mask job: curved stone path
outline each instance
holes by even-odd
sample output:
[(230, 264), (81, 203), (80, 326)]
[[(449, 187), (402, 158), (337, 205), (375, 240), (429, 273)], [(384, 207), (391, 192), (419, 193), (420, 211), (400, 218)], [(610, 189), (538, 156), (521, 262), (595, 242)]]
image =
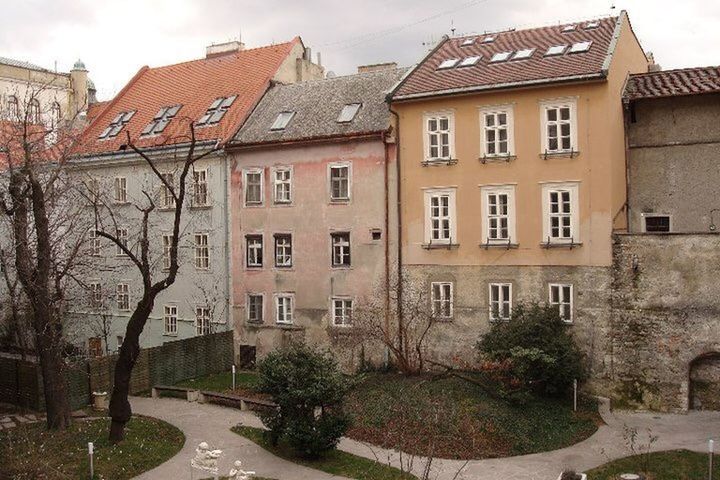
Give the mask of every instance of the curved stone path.
[[(638, 429), (639, 436), (638, 445), (647, 444), (647, 434), (657, 435), (658, 439), (651, 447), (655, 451), (683, 448), (698, 451), (706, 451), (708, 439), (720, 440), (720, 412), (694, 412), (686, 414), (661, 414), (626, 412), (609, 412), (607, 402), (602, 402), (600, 412), (605, 422), (593, 436), (575, 445), (554, 451), (508, 458), (465, 461), (433, 459), (430, 479), (448, 480), (555, 480), (563, 469), (569, 468), (578, 471), (588, 470), (607, 462), (630, 454), (623, 437), (625, 427)], [(242, 459), (245, 469), (256, 471), (258, 475), (283, 480), (321, 480), (342, 478), (297, 465), (278, 458), (246, 439), (228, 430), (238, 423), (259, 428), (262, 424), (254, 414), (234, 409), (173, 399), (157, 399), (132, 397), (133, 412), (159, 418), (180, 428), (186, 434), (186, 444), (178, 455), (156, 468), (137, 477), (142, 480), (180, 479), (189, 478), (189, 460), (193, 456), (195, 446), (201, 441), (208, 441), (212, 447), (222, 449), (226, 452), (221, 462), (221, 471), (227, 471), (236, 458)], [(412, 471), (420, 476), (428, 460), (421, 458), (410, 459), (405, 455), (372, 446), (349, 439), (342, 439), (340, 449), (362, 456), (398, 466), (401, 460), (405, 466), (412, 459)]]

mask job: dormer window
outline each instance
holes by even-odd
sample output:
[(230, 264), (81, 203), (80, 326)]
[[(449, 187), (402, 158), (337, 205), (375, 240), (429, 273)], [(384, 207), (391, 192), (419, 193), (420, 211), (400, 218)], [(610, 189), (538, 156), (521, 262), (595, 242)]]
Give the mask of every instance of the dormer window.
[(567, 47), (566, 45), (557, 45), (549, 47), (545, 54), (545, 56), (553, 56), (562, 55), (565, 51)]
[(145, 127), (141, 133), (144, 137), (161, 133), (175, 116), (182, 106), (180, 105), (175, 106), (165, 107), (161, 108), (153, 118), (149, 124)]
[(287, 112), (280, 112), (276, 118), (270, 129), (271, 131), (275, 131), (284, 130), (295, 115), (295, 112), (291, 112), (285, 111)]
[(343, 108), (337, 120), (338, 123), (348, 123), (353, 121), (359, 110), (362, 104), (360, 103), (353, 103), (349, 104), (346, 104)]
[(584, 29), (594, 29), (599, 27), (599, 22), (595, 21), (593, 21), (586, 24), (585, 23)]
[(469, 46), (474, 44), (476, 40), (476, 37), (472, 37), (465, 39), (461, 44), (461, 46)]
[(197, 125), (200, 126), (218, 124), (238, 96), (234, 95), (229, 97), (221, 97), (214, 100), (203, 116), (198, 120)]
[(460, 62), (459, 67), (462, 67), (473, 66), (477, 64), (481, 58), (481, 56), (471, 56), (463, 59), (461, 63)]
[(569, 53), (579, 53), (586, 52), (589, 50), (592, 43), (591, 41), (583, 41), (585, 42), (580, 42), (574, 43), (571, 47), (569, 51)]
[(495, 36), (490, 35), (483, 37), (482, 43), (491, 43), (495, 40)]
[(100, 134), (98, 138), (101, 139), (113, 138), (117, 136), (127, 124), (134, 115), (136, 111), (130, 111), (126, 112), (121, 112), (117, 115), (106, 129)]
[(562, 32), (564, 33), (571, 32), (575, 31), (577, 29), (577, 25), (573, 24), (571, 25), (567, 25), (562, 28)]
[(506, 61), (510, 57), (513, 52), (500, 52), (495, 54), (494, 54), (490, 61), (493, 63), (495, 62), (499, 62)]
[(512, 58), (514, 60), (526, 59), (531, 57), (534, 52), (535, 48), (531, 48), (529, 49), (525, 49), (517, 51)]
[(442, 62), (437, 68), (438, 70), (441, 69), (446, 69), (454, 67), (459, 61), (459, 59), (455, 58), (450, 58), (452, 59), (447, 59)]

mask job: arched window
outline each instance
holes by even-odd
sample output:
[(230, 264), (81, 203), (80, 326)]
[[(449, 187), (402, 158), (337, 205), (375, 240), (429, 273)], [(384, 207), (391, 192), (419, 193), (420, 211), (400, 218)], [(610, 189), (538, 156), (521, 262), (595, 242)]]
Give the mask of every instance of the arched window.
[(55, 127), (59, 126), (62, 118), (61, 115), (61, 108), (58, 102), (53, 102), (52, 106), (51, 107), (51, 116), (52, 126)]
[(41, 119), (40, 116), (40, 104), (37, 99), (33, 98), (30, 102), (28, 106), (28, 123), (39, 124)]
[(7, 100), (7, 113), (6, 111), (7, 117), (11, 120), (18, 120), (19, 114), (19, 109), (18, 100), (16, 96), (10, 95)]

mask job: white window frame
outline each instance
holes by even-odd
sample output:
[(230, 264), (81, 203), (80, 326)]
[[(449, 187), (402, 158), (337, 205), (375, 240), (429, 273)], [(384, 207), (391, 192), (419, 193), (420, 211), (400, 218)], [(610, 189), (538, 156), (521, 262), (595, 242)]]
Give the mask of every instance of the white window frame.
[(124, 336), (120, 335), (117, 335), (116, 338), (117, 350), (119, 353), (119, 351), (121, 347), (124, 342)]
[[(487, 106), (481, 108), (480, 113), (481, 143), (480, 148), (481, 156), (485, 158), (501, 158), (515, 156), (514, 133), (514, 109), (512, 104), (507, 105)], [(507, 153), (500, 153), (497, 148), (499, 144), (497, 116), (503, 113), (506, 117), (506, 123), (505, 128), (507, 136)], [(495, 153), (488, 152), (488, 130), (493, 130), (495, 133)], [(494, 120), (494, 127), (487, 127), (487, 116), (493, 116)]]
[(199, 207), (209, 206), (208, 173), (208, 169), (195, 169), (193, 172), (193, 187), (192, 206)]
[(163, 315), (164, 331), (164, 335), (176, 336), (178, 333), (178, 309), (176, 305), (169, 305), (167, 304), (163, 306)]
[[(579, 151), (578, 146), (578, 131), (577, 98), (575, 97), (544, 100), (540, 102), (541, 128), (541, 154), (565, 154)], [(570, 125), (570, 148), (564, 149), (561, 144), (560, 125), (564, 121), (560, 120), (559, 111), (556, 122), (549, 122), (547, 116), (547, 110), (565, 108), (569, 108), (570, 119), (566, 122)], [(549, 123), (556, 123), (558, 128), (557, 133), (558, 144), (555, 150), (550, 150), (548, 130)]]
[[(438, 111), (434, 112), (427, 112), (423, 114), (423, 157), (425, 162), (430, 163), (444, 163), (455, 159), (455, 126), (454, 111)], [(438, 142), (438, 156), (433, 157), (431, 154), (431, 137), (434, 133), (429, 130), (429, 121), (434, 120), (438, 122), (443, 118), (448, 118), (448, 130), (443, 130), (439, 129), (435, 131), (440, 134), (444, 133), (448, 133), (448, 155), (444, 156), (440, 155), (441, 142)]]
[[(260, 168), (243, 169), (243, 203), (245, 207), (260, 207), (264, 206), (264, 200), (265, 196), (264, 187), (264, 169)], [(257, 202), (248, 200), (248, 194), (249, 190), (248, 187), (249, 183), (248, 178), (249, 175), (260, 175), (260, 200)]]
[[(673, 232), (673, 219), (672, 215), (668, 214), (660, 213), (641, 213), (641, 220), (642, 218), (641, 224), (643, 233), (654, 234), (661, 234)], [(652, 232), (654, 231), (648, 232), (647, 230), (646, 219), (654, 217), (668, 217), (669, 221), (669, 232)]]
[[(352, 193), (352, 167), (350, 162), (335, 162), (329, 164), (327, 169), (328, 187), (328, 193), (331, 203), (348, 203), (351, 199)], [(347, 171), (347, 194), (345, 197), (339, 196), (338, 197), (334, 196), (333, 183), (333, 170), (346, 169)]]
[[(124, 227), (118, 227), (116, 230), (116, 234), (117, 240), (127, 248), (129, 249), (128, 245), (129, 233), (128, 228)], [(126, 253), (123, 251), (119, 245), (116, 245), (116, 256), (121, 257), (127, 257)]]
[[(116, 306), (118, 311), (130, 311), (130, 300), (129, 283), (121, 282), (116, 285)], [(124, 298), (124, 300), (121, 304), (121, 298)]]
[[(273, 192), (273, 202), (276, 204), (291, 204), (293, 196), (293, 171), (292, 167), (274, 167), (272, 170)], [(278, 195), (279, 191), (279, 187), (283, 186), (287, 186), (286, 197)], [(278, 179), (278, 174), (287, 174), (287, 179)]]
[[(456, 199), (456, 188), (430, 188), (424, 190), (424, 208), (425, 212), (424, 231), (424, 243), (428, 245), (433, 244), (440, 244), (444, 245), (457, 244), (457, 222)], [(443, 196), (446, 195), (449, 197), (448, 202), (449, 238), (444, 238), (432, 239), (433, 230), (432, 225), (432, 219), (433, 219), (431, 206), (433, 197)]]
[[(449, 320), (453, 318), (454, 314), (454, 286), (453, 282), (430, 282), (431, 292), (430, 298), (431, 304), (431, 310), (434, 317), (439, 320)], [(447, 310), (447, 314), (443, 313)]]
[(174, 191), (176, 187), (175, 182), (175, 174), (172, 172), (165, 172), (160, 174), (165, 181), (158, 179), (160, 183), (160, 194), (161, 208), (166, 209), (173, 209), (175, 206), (175, 199), (172, 194), (170, 189), (166, 186), (165, 182), (169, 183)]
[[(263, 324), (265, 319), (265, 293), (259, 293), (249, 292), (246, 296), (246, 322), (254, 324)], [(253, 320), (251, 317), (251, 297), (260, 297), (260, 302), (261, 314), (259, 320)]]
[[(581, 240), (579, 224), (580, 213), (579, 194), (580, 182), (550, 182), (542, 184), (543, 234), (542, 243), (559, 244), (579, 244)], [(551, 192), (561, 192), (563, 191), (569, 191), (570, 195), (570, 236), (566, 238), (564, 237), (551, 237), (551, 211), (550, 198)]]
[[(490, 321), (500, 321), (509, 320), (512, 315), (513, 303), (513, 292), (512, 294), (513, 287), (512, 283), (504, 282), (492, 282), (488, 284), (488, 308)], [(504, 303), (508, 305), (508, 316), (501, 316)], [(493, 288), (497, 286), (498, 297), (495, 301), (493, 298)], [(504, 287), (508, 287), (507, 292), (507, 299), (505, 296), (504, 291)], [(497, 310), (498, 316), (495, 315), (495, 304), (497, 304), (498, 308)]]
[(205, 335), (212, 333), (212, 315), (209, 306), (205, 305), (197, 305), (195, 308), (195, 319), (196, 335), (200, 336)]
[(91, 246), (90, 255), (94, 257), (100, 257), (102, 253), (102, 248), (101, 237), (97, 233), (97, 229), (93, 228), (89, 228), (89, 237), (91, 241)]
[[(352, 266), (352, 237), (350, 231), (344, 230), (332, 231), (330, 235), (331, 255), (331, 266), (334, 268), (348, 268)], [(347, 243), (343, 242), (336, 242), (336, 238), (340, 238), (341, 234), (343, 236), (347, 236)], [(343, 263), (345, 257), (348, 257), (348, 263)], [(340, 257), (336, 256), (336, 246), (339, 250), (337, 252)], [(335, 261), (339, 258), (342, 262)]]
[(91, 307), (98, 308), (103, 306), (102, 290), (102, 286), (101, 282), (96, 280), (89, 283), (90, 287), (90, 293)]
[[(273, 243), (274, 265), (277, 268), (291, 268), (293, 265), (293, 238), (291, 233), (278, 233), (273, 235)], [(277, 240), (284, 240), (289, 238), (289, 245), (279, 245)], [(279, 248), (283, 249), (284, 253), (281, 255)], [(284, 251), (288, 249), (290, 251)]]
[(127, 196), (127, 177), (121, 176), (116, 176), (114, 179), (113, 186), (114, 190), (113, 203), (118, 204), (124, 204), (128, 203)]
[(196, 232), (194, 235), (195, 246), (194, 244), (194, 257), (196, 270), (209, 270), (210, 266), (210, 258), (209, 235), (207, 232)]
[[(574, 319), (574, 288), (573, 284), (561, 283), (548, 283), (548, 305), (559, 308), (559, 314), (564, 323), (573, 323)], [(569, 317), (565, 318), (563, 311), (563, 305), (567, 305), (569, 308)], [(553, 299), (553, 290), (557, 291), (558, 295), (558, 299)], [(568, 296), (566, 299), (566, 293), (565, 289), (569, 289)]]
[[(294, 323), (294, 294), (290, 293), (277, 293), (274, 295), (275, 317), (275, 322), (278, 324), (285, 324), (289, 325)], [(280, 312), (280, 303), (281, 299), (283, 302), (287, 300), (289, 308), (284, 309), (285, 314), (281, 319)]]
[[(263, 268), (265, 262), (264, 239), (264, 235), (261, 233), (249, 233), (245, 235), (245, 260), (246, 268), (253, 269), (258, 269)], [(250, 263), (250, 246), (248, 237), (260, 237), (260, 253), (261, 259), (260, 263)], [(258, 255), (255, 255), (256, 260)], [(253, 250), (257, 250), (256, 248)]]
[[(504, 245), (517, 243), (516, 230), (516, 213), (515, 190), (515, 185), (487, 185), (481, 186), (482, 208), (482, 243)], [(490, 197), (494, 195), (507, 195), (507, 222), (508, 238), (490, 238), (491, 228), (491, 214), (490, 210), (491, 206)], [(494, 216), (499, 218), (501, 215), (497, 213)]]
[[(352, 314), (354, 306), (354, 301), (351, 297), (345, 296), (336, 296), (331, 299), (330, 310), (330, 314), (332, 321), (332, 325), (336, 327), (348, 327), (352, 326)], [(337, 315), (339, 309), (341, 315)]]
[(171, 250), (173, 234), (163, 234), (161, 239), (162, 243), (163, 251), (163, 270), (169, 270), (171, 265), (171, 256), (170, 252)]

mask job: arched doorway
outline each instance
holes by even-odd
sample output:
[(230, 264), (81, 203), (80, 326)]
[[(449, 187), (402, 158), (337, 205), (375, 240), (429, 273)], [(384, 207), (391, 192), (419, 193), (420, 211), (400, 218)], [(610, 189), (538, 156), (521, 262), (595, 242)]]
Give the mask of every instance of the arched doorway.
[(689, 376), (690, 383), (689, 394), (689, 408), (695, 410), (716, 410), (720, 411), (720, 352), (710, 352), (702, 355), (693, 360), (690, 365)]

